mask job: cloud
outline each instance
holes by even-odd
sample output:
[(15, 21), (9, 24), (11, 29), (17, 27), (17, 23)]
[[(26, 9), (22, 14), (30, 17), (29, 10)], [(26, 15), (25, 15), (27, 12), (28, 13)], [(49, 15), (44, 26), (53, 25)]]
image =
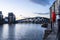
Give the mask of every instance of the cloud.
[(36, 13), (34, 14), (44, 15), (48, 15), (50, 13)]
[(49, 5), (50, 4), (50, 0), (31, 0), (32, 2), (43, 5), (44, 6)]

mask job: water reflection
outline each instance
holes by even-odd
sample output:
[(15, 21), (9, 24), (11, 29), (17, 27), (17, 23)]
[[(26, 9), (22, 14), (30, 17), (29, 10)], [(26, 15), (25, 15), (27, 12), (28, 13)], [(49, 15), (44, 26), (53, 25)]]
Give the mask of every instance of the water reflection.
[(42, 29), (40, 24), (16, 24), (15, 31), (15, 36), (17, 40), (42, 40), (44, 28), (43, 27)]
[(10, 26), (9, 24), (9, 32), (8, 39), (11, 40), (15, 40), (15, 24), (11, 24)]
[(0, 25), (0, 40), (2, 40), (2, 36), (3, 30), (3, 25)]
[(0, 40), (42, 40), (44, 32), (45, 29), (40, 26), (42, 25), (38, 24), (13, 24), (9, 25), (7, 24), (3, 24), (5, 25), (0, 25)]
[(2, 37), (3, 35), (2, 40), (7, 40), (8, 38), (8, 32), (9, 34), (8, 30), (9, 28), (8, 24), (4, 24), (3, 26), (3, 30), (2, 35)]

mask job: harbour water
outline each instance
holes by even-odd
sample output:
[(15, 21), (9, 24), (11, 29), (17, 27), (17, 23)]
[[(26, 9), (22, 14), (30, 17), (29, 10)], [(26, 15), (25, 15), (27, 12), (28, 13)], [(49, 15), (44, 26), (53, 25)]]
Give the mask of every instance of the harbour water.
[(0, 40), (42, 40), (43, 38), (45, 28), (42, 28), (40, 24), (9, 24), (11, 25), (7, 24), (2, 24), (4, 25), (0, 25)]

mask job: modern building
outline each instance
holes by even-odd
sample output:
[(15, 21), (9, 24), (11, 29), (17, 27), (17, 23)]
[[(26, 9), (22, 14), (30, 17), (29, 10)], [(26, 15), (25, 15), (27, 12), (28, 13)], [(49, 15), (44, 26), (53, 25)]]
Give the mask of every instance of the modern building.
[(3, 24), (3, 18), (2, 11), (0, 11), (0, 24)]
[(8, 23), (15, 23), (16, 18), (15, 17), (15, 16), (11, 11), (8, 15)]

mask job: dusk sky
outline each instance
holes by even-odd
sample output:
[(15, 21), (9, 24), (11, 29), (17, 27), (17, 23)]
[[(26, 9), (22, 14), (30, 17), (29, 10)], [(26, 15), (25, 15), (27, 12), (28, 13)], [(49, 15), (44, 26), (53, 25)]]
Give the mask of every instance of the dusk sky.
[(55, 0), (0, 0), (0, 11), (2, 11), (4, 16), (4, 17), (8, 15), (8, 12), (12, 12), (16, 15), (17, 19), (27, 17), (33, 17), (40, 16), (45, 17), (49, 17), (49, 14), (44, 15), (40, 14), (42, 15), (38, 14), (39, 13), (49, 13), (49, 9), (51, 5), (54, 1)]

